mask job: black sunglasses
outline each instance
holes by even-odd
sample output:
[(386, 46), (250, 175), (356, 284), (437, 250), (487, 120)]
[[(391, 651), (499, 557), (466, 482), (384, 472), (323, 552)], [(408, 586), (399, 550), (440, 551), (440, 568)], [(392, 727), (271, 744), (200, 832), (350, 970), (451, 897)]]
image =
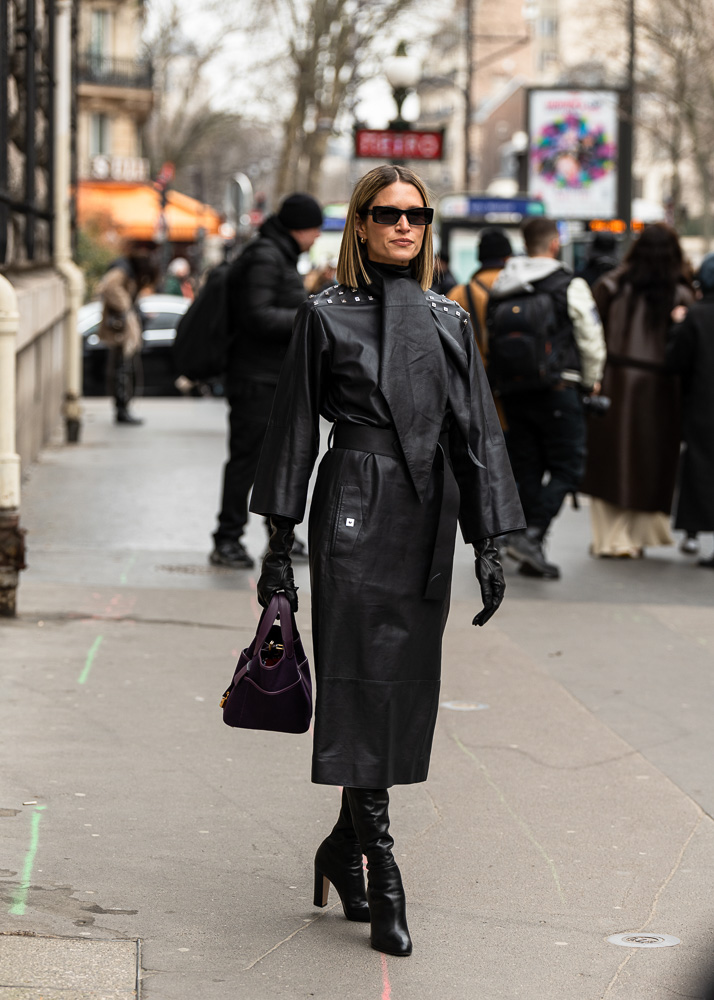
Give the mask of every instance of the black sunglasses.
[(392, 206), (376, 206), (367, 210), (366, 214), (371, 215), (374, 223), (382, 225), (396, 225), (402, 216), (406, 216), (409, 225), (420, 227), (430, 225), (433, 219), (434, 209), (430, 207), (416, 207), (405, 210)]

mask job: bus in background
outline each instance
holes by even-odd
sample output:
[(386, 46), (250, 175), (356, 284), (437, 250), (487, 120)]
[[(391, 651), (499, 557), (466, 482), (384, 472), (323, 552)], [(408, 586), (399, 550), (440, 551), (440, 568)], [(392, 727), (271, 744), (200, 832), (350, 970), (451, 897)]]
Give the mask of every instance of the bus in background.
[(435, 235), (437, 248), (448, 257), (450, 269), (458, 283), (464, 283), (470, 278), (477, 266), (476, 251), (480, 231), (485, 228), (498, 227), (505, 230), (516, 254), (525, 252), (520, 226), (530, 217), (544, 216), (545, 210), (542, 201), (520, 194), (509, 198), (478, 194), (447, 194), (439, 199), (436, 208), (436, 230)]

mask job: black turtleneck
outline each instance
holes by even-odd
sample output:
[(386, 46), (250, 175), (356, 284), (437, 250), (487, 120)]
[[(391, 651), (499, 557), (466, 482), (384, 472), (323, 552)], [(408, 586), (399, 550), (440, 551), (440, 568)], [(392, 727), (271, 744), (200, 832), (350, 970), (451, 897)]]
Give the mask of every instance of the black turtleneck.
[(368, 259), (364, 262), (379, 273), (383, 275), (404, 276), (411, 276), (411, 263), (405, 265), (391, 264), (377, 262)]

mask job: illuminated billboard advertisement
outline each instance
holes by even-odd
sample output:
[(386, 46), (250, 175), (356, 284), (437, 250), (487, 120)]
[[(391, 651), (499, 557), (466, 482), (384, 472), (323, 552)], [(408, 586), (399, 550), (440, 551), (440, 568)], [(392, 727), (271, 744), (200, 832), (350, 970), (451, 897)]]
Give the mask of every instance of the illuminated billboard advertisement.
[(563, 220), (611, 219), (617, 217), (618, 108), (619, 94), (615, 91), (593, 91), (537, 88), (528, 92), (528, 125), (529, 139), (528, 194), (543, 201), (548, 216)]

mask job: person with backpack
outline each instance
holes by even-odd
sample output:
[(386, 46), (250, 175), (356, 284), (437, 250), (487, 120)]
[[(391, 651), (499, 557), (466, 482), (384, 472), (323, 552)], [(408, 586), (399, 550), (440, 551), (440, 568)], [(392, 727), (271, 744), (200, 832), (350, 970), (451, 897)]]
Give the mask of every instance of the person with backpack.
[[(269, 216), (261, 226), (257, 236), (218, 280), (222, 280), (225, 290), (226, 327), (229, 336), (225, 389), (230, 408), (229, 458), (225, 466), (221, 507), (210, 560), (211, 564), (233, 568), (253, 568), (254, 561), (243, 545), (242, 538), (248, 518), (248, 496), (252, 488), (282, 363), (290, 342), (293, 324), (298, 307), (308, 296), (297, 267), (298, 257), (310, 248), (320, 234), (323, 216), (319, 203), (310, 194), (294, 193), (284, 199), (277, 214)], [(296, 539), (292, 556), (305, 559), (307, 554), (305, 544)]]
[(502, 404), (508, 428), (506, 442), (527, 524), (526, 531), (509, 536), (504, 551), (519, 563), (522, 574), (556, 580), (560, 575), (559, 567), (545, 558), (544, 539), (567, 494), (577, 490), (585, 469), (586, 429), (582, 395), (599, 394), (606, 353), (602, 326), (592, 294), (585, 280), (576, 277), (558, 258), (560, 243), (556, 222), (539, 217), (529, 219), (522, 228), (528, 256), (511, 257), (494, 284), (489, 301), (487, 320), (489, 335), (489, 379)]
[(480, 231), (477, 249), (478, 268), (467, 283), (453, 287), (445, 293), (447, 297), (455, 301), (469, 313), (478, 348), (485, 365), (487, 363), (488, 345), (486, 325), (486, 313), (490, 291), (506, 263), (513, 253), (510, 241), (502, 228), (490, 227)]

